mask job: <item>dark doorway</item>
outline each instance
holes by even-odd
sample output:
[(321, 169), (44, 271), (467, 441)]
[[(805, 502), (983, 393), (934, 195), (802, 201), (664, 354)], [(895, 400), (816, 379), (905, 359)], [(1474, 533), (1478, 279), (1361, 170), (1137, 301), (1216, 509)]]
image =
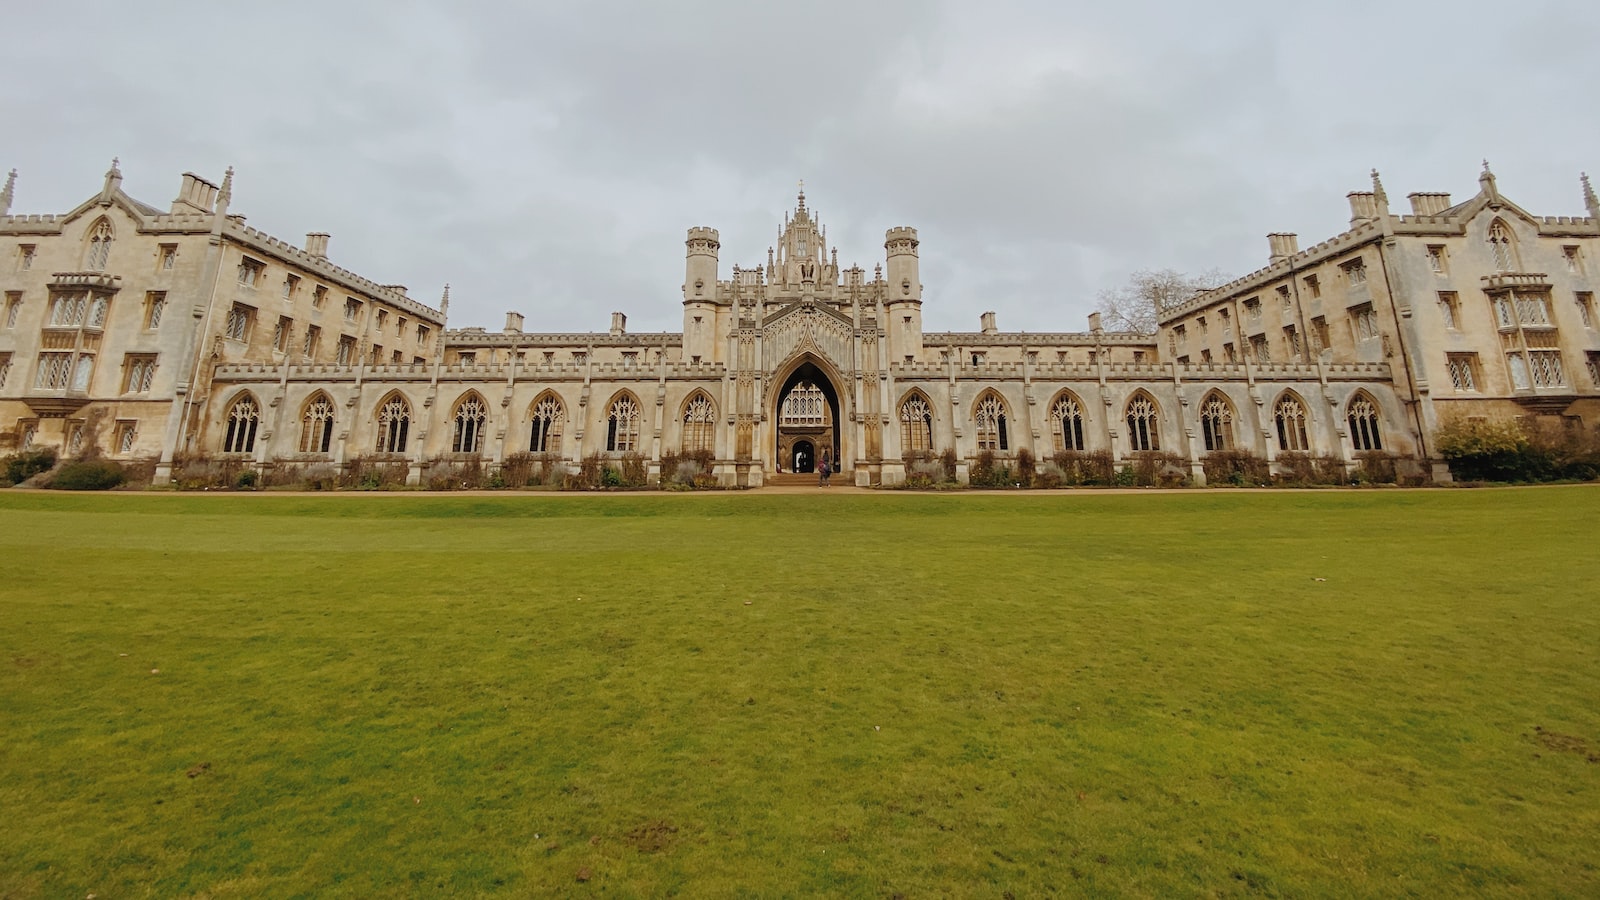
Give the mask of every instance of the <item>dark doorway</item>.
[(810, 473), (815, 471), (815, 452), (812, 443), (808, 441), (802, 440), (796, 442), (793, 446), (791, 464), (791, 471), (798, 473)]

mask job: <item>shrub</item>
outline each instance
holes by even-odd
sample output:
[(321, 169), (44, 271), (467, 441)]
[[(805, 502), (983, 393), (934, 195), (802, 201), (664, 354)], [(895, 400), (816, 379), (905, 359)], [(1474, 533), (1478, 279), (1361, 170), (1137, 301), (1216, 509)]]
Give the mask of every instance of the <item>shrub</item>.
[(561, 486), (565, 472), (565, 468), (558, 455), (550, 454), (518, 453), (510, 456), (502, 463), (499, 474), (506, 488), (515, 488), (537, 486)]
[(993, 451), (985, 450), (980, 452), (969, 470), (969, 484), (978, 487), (1009, 487), (1015, 484), (1010, 468), (1005, 461), (997, 459)]
[(248, 459), (234, 457), (214, 458), (201, 454), (181, 454), (173, 459), (172, 483), (178, 490), (187, 491), (233, 489), (239, 486), (240, 474), (253, 466)]
[(123, 484), (126, 480), (126, 474), (121, 466), (115, 462), (104, 459), (70, 460), (54, 473), (47, 487), (59, 490), (86, 491), (110, 490)]
[(49, 447), (32, 450), (27, 450), (9, 455), (0, 460), (0, 481), (5, 486), (19, 484), (38, 474), (48, 471), (55, 466), (57, 459), (55, 451)]
[(720, 486), (714, 473), (714, 454), (709, 450), (702, 449), (683, 452), (681, 455), (669, 453), (663, 455), (662, 464), (662, 486), (680, 489), (713, 489)]
[(1245, 449), (1210, 452), (1201, 459), (1208, 484), (1215, 485), (1255, 486), (1271, 484), (1270, 467), (1266, 460)]
[(1315, 456), (1302, 452), (1284, 452), (1276, 458), (1278, 473), (1275, 477), (1275, 483), (1286, 486), (1336, 485), (1348, 483), (1348, 478), (1343, 461), (1331, 455)]
[(1190, 477), (1185, 460), (1175, 453), (1162, 451), (1142, 451), (1134, 454), (1132, 462), (1134, 484), (1138, 486), (1157, 486), (1165, 488), (1182, 487), (1189, 483)]
[(1032, 486), (1036, 473), (1036, 461), (1032, 452), (1025, 448), (1018, 450), (1016, 478), (1019, 483), (1025, 486)]
[(385, 490), (404, 486), (409, 478), (409, 464), (406, 460), (387, 457), (366, 458), (358, 457), (346, 463), (344, 471), (339, 480), (341, 486), (359, 490)]
[(1049, 489), (1061, 487), (1065, 482), (1065, 477), (1062, 468), (1052, 461), (1038, 466), (1031, 481), (1033, 487), (1043, 489)]
[(953, 482), (956, 480), (957, 458), (956, 451), (952, 448), (944, 450), (940, 457), (944, 470), (943, 481)]
[(302, 462), (275, 460), (273, 465), (261, 473), (260, 484), (264, 487), (280, 487), (314, 491), (334, 490), (339, 484), (338, 470), (329, 462)]
[(1068, 486), (1080, 486), (1111, 485), (1116, 478), (1113, 457), (1109, 451), (1058, 451), (1052, 458), (1053, 463), (1061, 474), (1061, 484)]
[(461, 458), (437, 457), (429, 462), (424, 481), (430, 491), (475, 490), (481, 489), (487, 484), (487, 474), (481, 458), (475, 455)]
[(1380, 451), (1366, 451), (1357, 453), (1359, 467), (1355, 474), (1356, 482), (1366, 484), (1393, 484), (1398, 482), (1397, 457)]
[(946, 482), (946, 467), (942, 460), (927, 457), (916, 459), (908, 464), (905, 486), (911, 488), (930, 488)]
[(1543, 426), (1532, 421), (1521, 423), (1504, 420), (1474, 419), (1455, 419), (1444, 422), (1434, 434), (1436, 451), (1447, 460), (1454, 478), (1471, 481), (1528, 482), (1559, 480), (1592, 480), (1600, 476), (1600, 441), (1595, 434), (1560, 425)]

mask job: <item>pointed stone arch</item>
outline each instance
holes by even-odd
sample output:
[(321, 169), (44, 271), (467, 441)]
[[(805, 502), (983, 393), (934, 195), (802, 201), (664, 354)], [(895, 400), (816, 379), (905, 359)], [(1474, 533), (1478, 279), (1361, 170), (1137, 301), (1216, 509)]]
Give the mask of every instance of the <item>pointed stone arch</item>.
[(931, 455), (933, 451), (932, 431), (933, 423), (933, 404), (921, 389), (913, 388), (902, 396), (897, 408), (901, 431), (901, 449), (903, 455)]
[(451, 453), (478, 454), (482, 449), (484, 432), (488, 424), (489, 405), (480, 393), (474, 390), (469, 390), (458, 399), (452, 408), (452, 428)]
[(301, 431), (299, 445), (299, 453), (318, 453), (327, 454), (330, 450), (335, 418), (335, 407), (333, 401), (324, 391), (317, 390), (301, 406)]
[(108, 217), (102, 216), (88, 229), (84, 259), (84, 270), (89, 271), (104, 271), (108, 262), (110, 248), (115, 236), (115, 229)]
[(545, 390), (535, 397), (528, 409), (529, 429), (529, 453), (561, 454), (567, 413), (565, 404), (559, 395), (551, 390)]
[(1200, 405), (1199, 411), (1204, 449), (1208, 452), (1218, 452), (1234, 450), (1235, 442), (1237, 412), (1232, 402), (1222, 391), (1213, 389), (1206, 394)]
[(1350, 438), (1353, 449), (1358, 452), (1383, 450), (1381, 421), (1382, 419), (1381, 408), (1371, 394), (1364, 390), (1357, 390), (1346, 404), (1346, 412)]
[(1160, 440), (1160, 428), (1161, 412), (1159, 404), (1149, 392), (1139, 388), (1125, 403), (1124, 416), (1128, 429), (1129, 447), (1132, 452), (1160, 451), (1161, 447)]
[(1081, 399), (1070, 389), (1063, 389), (1055, 395), (1050, 404), (1048, 414), (1052, 436), (1053, 447), (1056, 452), (1081, 451), (1086, 450), (1084, 425), (1086, 407)]
[(412, 420), (412, 404), (400, 390), (393, 390), (380, 399), (374, 410), (377, 427), (375, 451), (380, 454), (400, 454), (406, 452)]
[[(826, 448), (835, 462), (846, 459), (842, 423), (849, 421), (848, 396), (842, 388), (848, 384), (844, 376), (828, 357), (808, 348), (802, 348), (789, 356), (768, 381), (766, 404), (774, 427), (769, 437), (777, 462), (793, 461), (796, 441), (812, 444), (812, 461), (820, 461)], [(785, 404), (792, 392), (801, 391), (809, 393), (813, 387), (820, 401), (814, 395), (811, 399), (818, 408), (813, 416), (800, 415), (786, 416)], [(805, 410), (789, 410), (800, 414)]]
[(680, 410), (679, 421), (682, 430), (681, 448), (684, 453), (714, 452), (717, 414), (717, 404), (704, 389), (696, 389), (685, 400)]
[(624, 389), (613, 395), (606, 405), (606, 452), (637, 453), (640, 448), (640, 439), (643, 408), (638, 399), (631, 391)]
[(1305, 402), (1295, 391), (1285, 389), (1273, 403), (1273, 417), (1281, 452), (1310, 452), (1309, 430), (1310, 416), (1309, 408)]
[(1502, 272), (1520, 271), (1518, 242), (1514, 231), (1503, 217), (1496, 217), (1488, 226), (1486, 238), (1496, 270)]
[(990, 388), (981, 392), (974, 402), (972, 410), (977, 447), (978, 451), (1005, 452), (1010, 451), (1009, 426), (1009, 408), (1003, 396), (996, 389)]
[(256, 438), (261, 416), (261, 406), (254, 394), (247, 390), (239, 392), (228, 404), (225, 419), (225, 430), (222, 445), (222, 453), (245, 454), (254, 452)]

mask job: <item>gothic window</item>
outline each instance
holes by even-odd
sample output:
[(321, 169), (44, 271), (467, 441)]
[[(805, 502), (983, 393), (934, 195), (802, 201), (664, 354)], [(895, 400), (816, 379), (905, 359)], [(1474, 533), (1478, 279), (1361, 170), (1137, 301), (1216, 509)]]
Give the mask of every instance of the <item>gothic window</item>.
[(334, 421), (334, 406), (327, 396), (319, 392), (306, 403), (302, 417), (302, 430), (299, 448), (301, 453), (329, 453)]
[(254, 310), (250, 307), (236, 303), (231, 308), (225, 321), (224, 333), (227, 338), (238, 341), (245, 341), (248, 337), (251, 323), (254, 317)]
[(127, 393), (145, 393), (151, 390), (158, 357), (154, 354), (126, 354), (123, 391)]
[(1201, 406), (1200, 413), (1205, 449), (1210, 452), (1231, 450), (1234, 444), (1233, 411), (1231, 406), (1221, 394), (1213, 392), (1206, 397)]
[(404, 453), (406, 448), (411, 415), (411, 408), (404, 398), (397, 394), (392, 396), (380, 406), (378, 416), (378, 433), (376, 451), (380, 453)]
[(920, 394), (913, 394), (901, 404), (900, 410), (902, 449), (904, 453), (925, 453), (932, 451), (931, 430), (931, 408), (926, 398)]
[(113, 238), (112, 227), (107, 219), (102, 218), (93, 227), (90, 233), (90, 237), (85, 264), (85, 269), (89, 271), (103, 271), (107, 264), (109, 252)]
[(997, 394), (991, 392), (984, 395), (979, 401), (975, 409), (975, 419), (977, 438), (978, 450), (1001, 451), (1008, 450), (1008, 434), (1006, 410), (1005, 404)]
[(1496, 270), (1503, 272), (1516, 270), (1516, 256), (1513, 238), (1510, 230), (1502, 220), (1497, 219), (1490, 226), (1487, 239), (1491, 250)]
[(482, 399), (473, 393), (461, 401), (456, 407), (454, 414), (454, 426), (451, 452), (473, 454), (478, 453), (481, 447), (483, 429), (486, 423), (487, 415), (486, 407)]
[(714, 447), (715, 408), (710, 399), (703, 393), (698, 393), (686, 404), (683, 419), (683, 448), (684, 452), (703, 451), (712, 451)]
[(1348, 406), (1348, 421), (1352, 445), (1356, 451), (1381, 451), (1382, 446), (1377, 408), (1371, 397), (1364, 393), (1357, 393)]
[(1285, 393), (1276, 404), (1274, 413), (1280, 448), (1286, 452), (1305, 452), (1310, 448), (1306, 423), (1307, 415), (1304, 406), (1298, 398)]
[(253, 396), (247, 394), (239, 398), (230, 408), (227, 417), (227, 425), (222, 448), (224, 453), (253, 453), (255, 440), (260, 417), (259, 406)]
[(828, 424), (830, 412), (826, 396), (820, 388), (808, 382), (802, 382), (794, 387), (785, 398), (781, 413), (781, 425), (786, 426), (819, 426)]
[(1082, 405), (1073, 395), (1063, 392), (1052, 405), (1050, 412), (1050, 419), (1055, 451), (1085, 451)]
[(631, 453), (638, 450), (640, 422), (640, 409), (637, 401), (630, 394), (624, 394), (613, 401), (608, 412), (607, 437), (606, 451)]
[(79, 293), (75, 294), (58, 295), (51, 300), (49, 324), (52, 327), (74, 327), (81, 326), (88, 310), (88, 302), (87, 295)]
[(534, 453), (560, 453), (565, 414), (561, 401), (552, 395), (545, 395), (534, 403), (531, 413), (531, 432), (529, 450)]
[(1447, 369), (1454, 389), (1459, 392), (1468, 391), (1477, 391), (1477, 353), (1448, 353), (1447, 358)]
[(1128, 403), (1126, 417), (1129, 432), (1130, 446), (1133, 451), (1155, 451), (1160, 449), (1158, 423), (1159, 412), (1153, 400), (1147, 395), (1139, 393)]

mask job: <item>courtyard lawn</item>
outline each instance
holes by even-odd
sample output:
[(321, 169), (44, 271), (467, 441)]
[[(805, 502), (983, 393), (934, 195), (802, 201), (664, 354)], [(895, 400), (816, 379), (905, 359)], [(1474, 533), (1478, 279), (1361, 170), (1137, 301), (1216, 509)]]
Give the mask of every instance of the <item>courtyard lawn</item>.
[(1047, 895), (1600, 896), (1600, 488), (1498, 490), (762, 496), (220, 496), (0, 494), (0, 897), (364, 897), (412, 895), (959, 896)]

